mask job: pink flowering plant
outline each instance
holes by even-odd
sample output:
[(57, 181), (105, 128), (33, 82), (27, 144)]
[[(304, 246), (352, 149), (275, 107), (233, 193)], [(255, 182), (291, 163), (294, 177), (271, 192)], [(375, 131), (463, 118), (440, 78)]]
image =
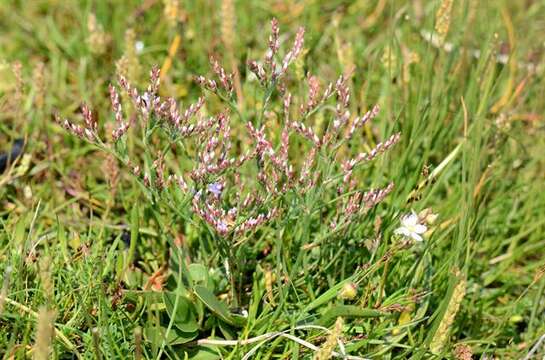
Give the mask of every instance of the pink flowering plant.
[[(212, 232), (217, 250), (223, 259), (231, 285), (233, 303), (240, 301), (242, 275), (238, 268), (244, 260), (244, 244), (259, 236), (261, 227), (278, 228), (309, 218), (326, 218), (325, 227), (311, 237), (307, 235), (294, 249), (343, 233), (359, 218), (380, 203), (394, 188), (393, 181), (374, 189), (364, 189), (354, 174), (360, 166), (371, 161), (387, 151), (399, 141), (401, 134), (395, 133), (369, 150), (354, 152), (353, 139), (360, 136), (363, 127), (379, 114), (379, 107), (375, 106), (360, 115), (350, 112), (351, 95), (346, 74), (325, 85), (315, 75), (306, 75), (306, 84), (298, 84), (290, 72), (292, 65), (301, 56), (304, 46), (304, 28), (299, 28), (290, 49), (281, 55), (278, 21), (272, 20), (267, 52), (263, 59), (247, 61), (247, 66), (259, 84), (260, 94), (253, 102), (260, 105), (251, 110), (238, 99), (234, 87), (234, 74), (228, 73), (215, 57), (210, 59), (214, 77), (197, 76), (195, 80), (205, 92), (195, 103), (183, 107), (175, 98), (159, 96), (160, 72), (158, 68), (151, 69), (149, 86), (142, 92), (122, 76), (109, 90), (115, 125), (109, 134), (100, 130), (90, 108), (84, 104), (82, 111), (84, 121), (82, 127), (67, 120), (58, 119), (68, 131), (110, 153), (131, 172), (152, 204), (172, 210), (175, 215), (173, 223), (205, 224)], [(137, 156), (129, 150), (132, 136), (141, 136), (143, 155)], [(221, 104), (218, 111), (212, 114), (206, 108), (213, 97)], [(129, 99), (129, 104), (122, 103), (122, 98)], [(233, 133), (233, 118), (237, 127)]]

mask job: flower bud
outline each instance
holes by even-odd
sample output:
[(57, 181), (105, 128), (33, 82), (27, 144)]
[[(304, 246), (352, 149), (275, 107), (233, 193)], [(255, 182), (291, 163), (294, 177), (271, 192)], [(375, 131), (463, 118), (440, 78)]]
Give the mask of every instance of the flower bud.
[(339, 297), (342, 299), (347, 300), (353, 300), (357, 295), (357, 291), (358, 289), (357, 284), (350, 282), (345, 284), (339, 293)]
[(425, 224), (431, 225), (435, 222), (438, 217), (438, 214), (433, 213), (433, 212), (431, 208), (427, 208), (423, 210), (418, 214), (418, 217), (421, 221), (427, 223)]

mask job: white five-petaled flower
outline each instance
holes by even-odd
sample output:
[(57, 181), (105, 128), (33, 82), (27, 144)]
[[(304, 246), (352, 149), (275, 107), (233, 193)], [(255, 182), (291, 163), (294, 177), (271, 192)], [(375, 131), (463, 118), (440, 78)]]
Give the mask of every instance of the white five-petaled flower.
[(412, 213), (405, 215), (401, 218), (401, 226), (395, 230), (394, 234), (402, 235), (406, 237), (414, 239), (416, 241), (423, 241), (421, 234), (423, 234), (427, 231), (427, 227), (419, 222), (419, 219), (416, 213), (412, 212)]

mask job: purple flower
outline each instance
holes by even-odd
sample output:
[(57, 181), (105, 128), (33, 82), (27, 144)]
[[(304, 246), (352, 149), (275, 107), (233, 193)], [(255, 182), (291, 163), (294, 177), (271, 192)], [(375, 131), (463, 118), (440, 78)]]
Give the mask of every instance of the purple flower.
[(220, 234), (226, 234), (229, 230), (229, 229), (226, 223), (220, 220), (221, 221), (218, 221), (216, 228)]
[(223, 189), (223, 184), (217, 182), (208, 185), (208, 191), (214, 194), (215, 196), (220, 197), (222, 193)]

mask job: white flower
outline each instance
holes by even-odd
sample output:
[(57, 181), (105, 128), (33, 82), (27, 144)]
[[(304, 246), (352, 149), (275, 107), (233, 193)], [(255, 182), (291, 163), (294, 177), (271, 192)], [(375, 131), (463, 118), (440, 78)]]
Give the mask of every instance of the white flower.
[(143, 41), (136, 41), (135, 44), (135, 50), (137, 54), (141, 54), (144, 48), (144, 44)]
[(412, 212), (412, 213), (405, 215), (401, 218), (401, 226), (395, 230), (394, 234), (402, 235), (406, 237), (414, 239), (416, 241), (424, 241), (421, 235), (427, 231), (427, 227), (424, 225), (419, 223), (419, 219), (416, 213)]

